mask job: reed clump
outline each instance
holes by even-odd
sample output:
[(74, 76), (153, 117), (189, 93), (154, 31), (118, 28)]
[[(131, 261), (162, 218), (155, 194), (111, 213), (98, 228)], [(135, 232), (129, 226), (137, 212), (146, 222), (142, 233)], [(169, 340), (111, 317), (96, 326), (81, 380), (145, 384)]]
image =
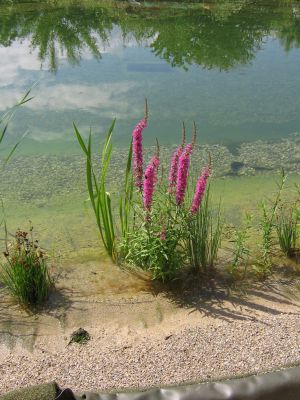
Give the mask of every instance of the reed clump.
[(28, 232), (19, 230), (15, 233), (13, 242), (7, 244), (7, 248), (4, 253), (5, 261), (2, 265), (0, 276), (0, 280), (11, 295), (21, 304), (25, 306), (38, 306), (42, 304), (48, 299), (50, 291), (53, 286), (53, 280), (50, 275), (45, 254), (39, 245), (38, 241), (34, 239), (32, 226)]

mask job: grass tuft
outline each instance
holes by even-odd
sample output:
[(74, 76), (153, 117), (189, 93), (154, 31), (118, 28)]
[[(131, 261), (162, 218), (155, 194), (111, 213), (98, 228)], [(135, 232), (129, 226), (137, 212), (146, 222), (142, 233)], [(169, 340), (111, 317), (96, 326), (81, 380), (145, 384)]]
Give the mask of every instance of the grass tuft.
[(16, 232), (14, 242), (7, 246), (7, 249), (4, 253), (5, 258), (0, 275), (1, 281), (12, 296), (21, 304), (27, 306), (38, 306), (45, 302), (48, 298), (50, 290), (53, 285), (53, 281), (50, 276), (44, 252), (40, 247), (37, 240), (34, 240), (31, 226), (29, 233), (19, 230)]

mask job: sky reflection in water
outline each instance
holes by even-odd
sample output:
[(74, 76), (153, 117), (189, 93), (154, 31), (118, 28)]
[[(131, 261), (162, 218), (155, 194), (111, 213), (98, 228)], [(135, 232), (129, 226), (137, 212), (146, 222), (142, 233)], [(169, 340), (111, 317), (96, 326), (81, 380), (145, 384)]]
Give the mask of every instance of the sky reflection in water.
[[(255, 207), (257, 201), (274, 190), (276, 184), (263, 172), (276, 172), (281, 163), (291, 172), (299, 172), (299, 137), (271, 146), (263, 142), (289, 137), (292, 132), (300, 132), (300, 49), (300, 5), (299, 1), (275, 0), (266, 4), (258, 0), (228, 0), (170, 7), (163, 4), (146, 3), (137, 9), (120, 2), (114, 7), (86, 0), (79, 3), (61, 0), (60, 5), (40, 2), (6, 6), (0, 4), (0, 115), (33, 84), (38, 81), (34, 91), (35, 98), (18, 111), (12, 123), (7, 147), (28, 128), (30, 134), (19, 148), (18, 152), (2, 174), (2, 188), (10, 229), (27, 226), (27, 220), (32, 219), (42, 243), (50, 248), (73, 252), (99, 246), (94, 221), (84, 202), (87, 198), (83, 158), (76, 156), (80, 149), (74, 138), (72, 122), (76, 122), (80, 129), (88, 133), (90, 127), (99, 141), (103, 137), (113, 117), (117, 118), (115, 144), (128, 147), (133, 126), (143, 115), (143, 104), (145, 95), (150, 103), (150, 122), (144, 136), (146, 144), (153, 145), (157, 136), (163, 145), (175, 144), (180, 141), (182, 119), (190, 129), (194, 119), (198, 126), (198, 143), (224, 145), (213, 148), (214, 172), (216, 176), (256, 175), (252, 177), (214, 181), (217, 198), (221, 192), (225, 210), (234, 219), (247, 209)], [(121, 179), (122, 162), (126, 159), (126, 149), (114, 153), (116, 160), (109, 168), (113, 183)], [(198, 162), (194, 151), (194, 165), (200, 170), (208, 155), (204, 149)], [(162, 155), (171, 153), (162, 146)], [(257, 139), (263, 139), (261, 146), (257, 146)], [(253, 192), (258, 198), (253, 202)]]
[(176, 143), (180, 134), (180, 124), (183, 119), (190, 125), (194, 119), (199, 127), (201, 143), (235, 144), (260, 139), (266, 140), (280, 138), (300, 129), (300, 76), (299, 72), (300, 58), (300, 8), (299, 3), (274, 1), (272, 5), (263, 6), (264, 2), (254, 1), (224, 1), (217, 5), (210, 3), (183, 8), (157, 10), (157, 5), (151, 7), (111, 9), (91, 2), (58, 7), (45, 4), (16, 5), (9, 8), (1, 5), (0, 24), (3, 28), (0, 34), (0, 111), (5, 111), (33, 82), (40, 82), (34, 90), (35, 98), (20, 111), (13, 122), (11, 132), (13, 136), (21, 135), (28, 127), (31, 139), (23, 147), (23, 151), (38, 152), (41, 144), (47, 142), (46, 151), (76, 151), (71, 122), (76, 121), (80, 129), (88, 131), (90, 125), (95, 133), (104, 133), (113, 117), (117, 118), (115, 140), (120, 146), (127, 145), (132, 126), (142, 116), (144, 96), (148, 97), (151, 112), (150, 125), (145, 138), (147, 144), (153, 144), (157, 135), (164, 144)]

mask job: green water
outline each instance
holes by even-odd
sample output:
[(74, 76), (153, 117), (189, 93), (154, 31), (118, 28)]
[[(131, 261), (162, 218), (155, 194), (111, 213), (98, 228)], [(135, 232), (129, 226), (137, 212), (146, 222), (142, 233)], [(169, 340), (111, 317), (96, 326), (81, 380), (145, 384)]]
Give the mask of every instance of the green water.
[(34, 99), (17, 112), (1, 152), (6, 151), (27, 129), (30, 133), (20, 146), (14, 158), (1, 175), (1, 182), (7, 217), (11, 231), (19, 226), (24, 228), (28, 219), (32, 220), (46, 246), (56, 250), (61, 248), (63, 253), (76, 253), (97, 246), (98, 237), (86, 198), (84, 164), (72, 130), (72, 121), (76, 122), (82, 131), (87, 133), (91, 127), (96, 145), (100, 143), (113, 117), (117, 118), (114, 141), (117, 151), (110, 173), (111, 181), (119, 180), (125, 154), (133, 125), (143, 116), (143, 103), (146, 96), (150, 105), (149, 126), (145, 132), (145, 145), (152, 146), (158, 136), (167, 158), (171, 148), (180, 140), (180, 124), (183, 119), (190, 131), (193, 119), (197, 123), (199, 148), (194, 159), (198, 169), (205, 161), (207, 148), (213, 153), (217, 197), (221, 194), (229, 215), (234, 219), (243, 209), (254, 208), (262, 196), (271, 194), (275, 187), (273, 175), (282, 167), (293, 174), (293, 182), (299, 182), (300, 138), (300, 1), (279, 1), (222, 0), (176, 3), (144, 2), (134, 7), (127, 2), (63, 1), (8, 3), (0, 2), (0, 112), (5, 112), (33, 83), (38, 82), (33, 91)]

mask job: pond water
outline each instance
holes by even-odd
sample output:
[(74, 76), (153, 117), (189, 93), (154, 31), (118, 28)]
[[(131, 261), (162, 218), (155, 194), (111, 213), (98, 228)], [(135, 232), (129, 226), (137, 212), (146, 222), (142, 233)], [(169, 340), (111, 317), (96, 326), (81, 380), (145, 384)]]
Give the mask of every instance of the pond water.
[(2, 190), (9, 226), (11, 230), (32, 220), (40, 237), (49, 248), (86, 259), (88, 249), (97, 247), (98, 239), (93, 218), (86, 203), (84, 163), (72, 129), (72, 121), (76, 122), (81, 131), (87, 134), (91, 127), (96, 145), (103, 139), (113, 117), (117, 118), (114, 140), (117, 154), (110, 172), (112, 180), (118, 178), (133, 126), (143, 116), (143, 103), (146, 96), (150, 105), (150, 124), (145, 133), (145, 144), (153, 146), (157, 136), (165, 152), (180, 141), (181, 121), (185, 121), (190, 131), (193, 119), (198, 125), (199, 165), (205, 161), (203, 149), (210, 149), (213, 155), (216, 175), (215, 190), (232, 216), (236, 216), (236, 205), (241, 209), (253, 208), (263, 195), (271, 193), (275, 186), (270, 174), (275, 174), (281, 166), (293, 174), (291, 182), (299, 182), (300, 138), (300, 1), (227, 0), (172, 3), (158, 2), (142, 2), (139, 6), (126, 2), (62, 1), (0, 3), (0, 112), (5, 112), (30, 87), (37, 82), (32, 92), (35, 97), (18, 111), (10, 126), (9, 136), (1, 150), (2, 154), (28, 129), (29, 134), (19, 147), (13, 159), (1, 175)]

